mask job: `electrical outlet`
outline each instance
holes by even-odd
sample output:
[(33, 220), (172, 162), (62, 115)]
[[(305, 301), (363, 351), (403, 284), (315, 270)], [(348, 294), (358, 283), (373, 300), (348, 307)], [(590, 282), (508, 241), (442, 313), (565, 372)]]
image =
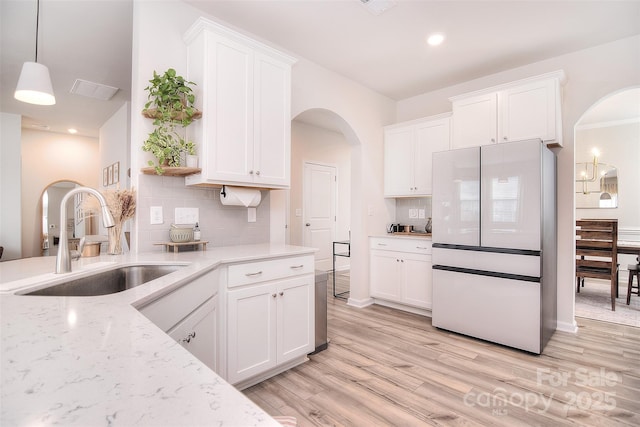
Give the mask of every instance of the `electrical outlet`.
[(419, 219), (425, 219), (425, 210), (423, 209), (419, 209), (418, 214)]
[(199, 221), (199, 208), (175, 208), (175, 224), (194, 224)]
[(414, 219), (418, 218), (418, 210), (416, 209), (409, 209), (409, 218)]
[(256, 208), (254, 207), (249, 207), (248, 210), (248, 222), (256, 222), (257, 212)]

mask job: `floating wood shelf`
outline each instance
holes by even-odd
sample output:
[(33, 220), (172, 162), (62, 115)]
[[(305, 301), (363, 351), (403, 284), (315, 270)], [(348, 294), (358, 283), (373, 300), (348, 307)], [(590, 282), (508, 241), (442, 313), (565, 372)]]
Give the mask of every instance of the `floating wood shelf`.
[[(157, 110), (158, 109), (146, 109), (142, 111), (142, 115), (146, 118), (152, 119), (156, 119), (158, 117)], [(185, 113), (176, 113), (172, 118), (173, 120), (180, 121), (184, 118)], [(202, 116), (202, 112), (198, 110), (196, 110), (192, 116), (191, 118), (194, 120), (200, 119)]]
[[(160, 176), (186, 176), (202, 172), (201, 171), (201, 168), (185, 167), (163, 167), (164, 173)], [(154, 167), (147, 167), (141, 169), (142, 173), (149, 175), (158, 175)]]

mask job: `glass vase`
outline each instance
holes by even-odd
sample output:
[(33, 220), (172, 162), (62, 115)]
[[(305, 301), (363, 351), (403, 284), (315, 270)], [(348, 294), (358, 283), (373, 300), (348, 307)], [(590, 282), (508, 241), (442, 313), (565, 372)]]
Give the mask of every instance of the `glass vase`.
[(112, 227), (108, 229), (108, 254), (113, 255), (119, 255), (123, 253), (122, 242), (122, 223), (117, 223)]

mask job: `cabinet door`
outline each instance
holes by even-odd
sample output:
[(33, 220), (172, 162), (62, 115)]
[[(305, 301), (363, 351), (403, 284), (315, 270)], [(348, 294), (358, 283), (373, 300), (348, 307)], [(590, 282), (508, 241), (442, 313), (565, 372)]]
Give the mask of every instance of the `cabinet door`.
[(217, 330), (217, 297), (212, 297), (204, 303), (171, 330), (167, 332), (171, 337), (214, 371), (217, 370), (216, 344)]
[(417, 307), (430, 309), (432, 298), (432, 281), (431, 256), (420, 254), (407, 254), (403, 255), (401, 264), (403, 269), (403, 279), (402, 299), (404, 303)]
[(261, 373), (276, 366), (276, 320), (277, 312), (276, 308), (277, 294), (275, 285), (269, 284), (234, 290), (228, 292), (228, 344), (227, 361), (228, 365), (227, 380), (233, 384), (250, 377)]
[(314, 309), (315, 285), (313, 276), (307, 276), (283, 281), (278, 284), (278, 305), (277, 310), (278, 314), (277, 355), (277, 363), (279, 364), (307, 354), (313, 351), (315, 347), (315, 313)]
[(449, 149), (450, 135), (450, 119), (436, 120), (416, 126), (415, 131), (414, 188), (414, 195), (432, 195), (432, 153)]
[(290, 131), (291, 127), (290, 106), (290, 66), (265, 55), (255, 53), (254, 60), (254, 114), (253, 118), (254, 140), (253, 179), (256, 184), (288, 187), (290, 183)]
[(400, 259), (402, 254), (397, 252), (389, 251), (372, 250), (370, 253), (370, 277), (371, 295), (374, 297), (400, 302), (401, 298), (401, 278)]
[(500, 142), (516, 141), (535, 138), (539, 138), (544, 141), (556, 139), (556, 80), (543, 80), (508, 89), (502, 92), (500, 100), (502, 113), (500, 126), (501, 130)]
[(385, 132), (384, 153), (384, 195), (387, 197), (412, 195), (414, 184), (414, 173), (413, 169), (414, 159), (414, 127), (408, 127), (406, 128), (394, 129)]
[(453, 117), (453, 133), (452, 148), (461, 148), (485, 145), (495, 143), (497, 135), (497, 102), (498, 96), (496, 92), (454, 101), (452, 105)]
[(253, 52), (242, 44), (214, 35), (210, 35), (208, 55), (211, 74), (206, 76), (211, 82), (205, 95), (209, 101), (207, 105), (210, 110), (205, 111), (203, 117), (203, 125), (209, 127), (206, 133), (210, 139), (205, 143), (209, 145), (204, 159), (203, 172), (208, 180), (219, 180), (244, 182), (253, 180), (249, 173), (252, 169), (253, 159), (253, 84)]

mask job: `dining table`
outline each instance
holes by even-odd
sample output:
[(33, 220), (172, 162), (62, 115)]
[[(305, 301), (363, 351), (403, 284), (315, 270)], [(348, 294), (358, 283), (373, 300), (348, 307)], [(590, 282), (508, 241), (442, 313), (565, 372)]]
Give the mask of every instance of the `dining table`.
[(618, 240), (617, 243), (617, 254), (625, 254), (636, 255), (636, 261), (640, 264), (640, 241)]

